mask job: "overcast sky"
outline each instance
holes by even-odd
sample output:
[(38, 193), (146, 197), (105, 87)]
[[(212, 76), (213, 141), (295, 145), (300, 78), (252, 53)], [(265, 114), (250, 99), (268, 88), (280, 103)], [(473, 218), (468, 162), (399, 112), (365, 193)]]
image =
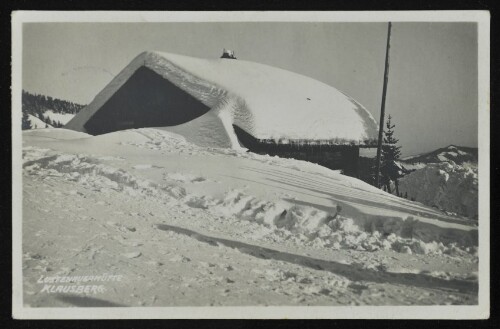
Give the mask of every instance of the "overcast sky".
[[(219, 58), (222, 48), (234, 49), (237, 58), (279, 67), (314, 78), (337, 88), (360, 102), (379, 120), (387, 29), (386, 23), (99, 23), (30, 23), (23, 26), (23, 88), (28, 91), (88, 104), (107, 83), (140, 52), (147, 50), (157, 50), (205, 58)], [(394, 23), (392, 30), (390, 72), (385, 113), (391, 114), (396, 125), (395, 134), (403, 148), (403, 156), (429, 151), (451, 144), (477, 147), (477, 27), (475, 23)]]

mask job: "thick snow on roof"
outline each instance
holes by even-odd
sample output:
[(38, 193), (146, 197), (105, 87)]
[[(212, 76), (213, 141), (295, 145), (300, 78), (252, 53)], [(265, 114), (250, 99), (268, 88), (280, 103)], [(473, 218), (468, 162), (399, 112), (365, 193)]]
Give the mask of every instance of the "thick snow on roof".
[(266, 65), (240, 60), (212, 59), (202, 59), (160, 52), (144, 52), (137, 57), (97, 95), (93, 102), (78, 114), (66, 127), (75, 130), (85, 131), (83, 125), (128, 79), (139, 67), (146, 66), (208, 106), (225, 128), (225, 137), (231, 141), (235, 140), (232, 124), (237, 125), (258, 139), (292, 139), (335, 140), (339, 143), (364, 143), (377, 137), (377, 125), (371, 114), (353, 99), (334, 88), (318, 81), (299, 74)]

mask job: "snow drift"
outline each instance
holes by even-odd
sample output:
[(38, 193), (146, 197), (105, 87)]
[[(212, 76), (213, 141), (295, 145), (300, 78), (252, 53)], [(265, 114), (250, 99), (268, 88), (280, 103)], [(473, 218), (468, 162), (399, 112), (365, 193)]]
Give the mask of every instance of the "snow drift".
[[(362, 106), (353, 99), (332, 87), (310, 78), (278, 68), (246, 61), (218, 59), (210, 60), (158, 52), (144, 52), (139, 55), (114, 78), (95, 98), (88, 106), (81, 111), (67, 124), (66, 128), (89, 133), (86, 125), (122, 88), (138, 70), (146, 68), (189, 95), (208, 108), (208, 112), (199, 111), (181, 125), (173, 124), (176, 133), (189, 135), (196, 142), (211, 146), (239, 148), (233, 128), (234, 124), (259, 139), (283, 139), (334, 140), (338, 143), (367, 143), (376, 139), (377, 125), (371, 114)], [(178, 104), (173, 108), (163, 108), (162, 111), (188, 111)], [(203, 138), (192, 133), (193, 128), (200, 132)], [(141, 113), (146, 107), (135, 109)]]

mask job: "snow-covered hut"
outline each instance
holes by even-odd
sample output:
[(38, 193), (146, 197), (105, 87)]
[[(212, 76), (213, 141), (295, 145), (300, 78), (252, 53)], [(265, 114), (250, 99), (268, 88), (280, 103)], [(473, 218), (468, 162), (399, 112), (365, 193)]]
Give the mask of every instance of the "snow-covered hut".
[(161, 52), (143, 52), (121, 71), (95, 98), (88, 106), (83, 109), (67, 124), (67, 128), (96, 135), (124, 129), (147, 127), (162, 127), (185, 136), (191, 142), (208, 146), (236, 148), (247, 148), (251, 151), (301, 159), (319, 163), (333, 169), (343, 169), (346, 174), (356, 175), (359, 147), (372, 147), (376, 144), (377, 124), (371, 114), (361, 105), (350, 97), (330, 86), (306, 76), (270, 66), (241, 60), (202, 59)]

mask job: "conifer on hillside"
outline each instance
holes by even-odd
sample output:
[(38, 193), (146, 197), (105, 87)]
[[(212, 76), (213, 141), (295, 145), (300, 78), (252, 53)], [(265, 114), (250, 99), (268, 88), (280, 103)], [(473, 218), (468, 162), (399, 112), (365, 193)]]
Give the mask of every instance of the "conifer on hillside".
[(25, 112), (23, 112), (22, 115), (22, 130), (25, 130), (32, 129), (32, 126), (27, 113)]
[(392, 117), (389, 114), (386, 124), (386, 130), (384, 130), (384, 134), (381, 157), (381, 167), (382, 185), (385, 186), (388, 192), (392, 194), (391, 187), (391, 182), (394, 181), (396, 189), (396, 195), (399, 195), (399, 187), (398, 183), (399, 175), (399, 169), (395, 161), (398, 160), (401, 154), (401, 147), (396, 144), (400, 141), (394, 137), (394, 131), (395, 125), (391, 121)]

